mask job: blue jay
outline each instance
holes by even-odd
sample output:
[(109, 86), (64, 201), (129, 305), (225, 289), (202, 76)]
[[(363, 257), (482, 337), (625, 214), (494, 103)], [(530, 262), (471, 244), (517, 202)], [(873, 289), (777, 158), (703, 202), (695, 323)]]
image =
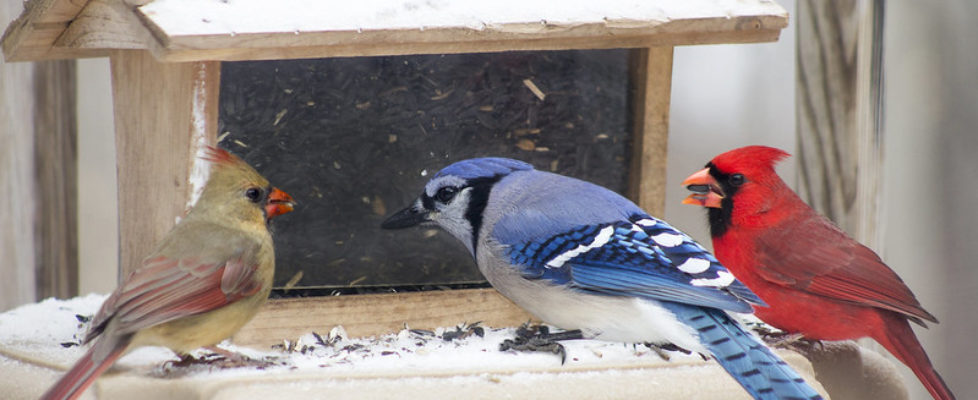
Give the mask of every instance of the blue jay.
[(518, 305), (544, 321), (564, 329), (579, 329), (585, 337), (611, 341), (669, 344), (711, 356), (756, 399), (821, 399), (820, 395), (771, 350), (732, 319), (724, 310), (751, 313), (751, 305), (764, 303), (747, 288), (734, 278), (709, 252), (680, 231), (647, 214), (629, 200), (605, 188), (573, 178), (536, 170), (530, 164), (506, 158), (477, 158), (450, 164), (432, 177), (415, 203), (388, 218), (381, 226), (389, 230), (434, 223), (462, 242), (474, 257), (480, 270), (494, 288)]

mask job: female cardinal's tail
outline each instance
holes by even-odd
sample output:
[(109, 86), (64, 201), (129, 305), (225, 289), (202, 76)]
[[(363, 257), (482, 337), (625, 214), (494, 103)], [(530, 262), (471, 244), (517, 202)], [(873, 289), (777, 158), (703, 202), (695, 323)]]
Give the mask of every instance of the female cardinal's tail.
[[(75, 399), (83, 393), (95, 380), (99, 376), (113, 364), (124, 352), (129, 343), (128, 337), (124, 339), (107, 337), (103, 335), (72, 367), (69, 371), (41, 396), (40, 400), (64, 400)], [(110, 339), (113, 343), (102, 343)], [(105, 346), (110, 346), (107, 353)]]
[(933, 367), (928, 357), (916, 337), (906, 318), (901, 315), (891, 312), (881, 312), (884, 323), (883, 332), (872, 337), (902, 362), (910, 368), (934, 398), (940, 400), (952, 400), (956, 398), (941, 377)]

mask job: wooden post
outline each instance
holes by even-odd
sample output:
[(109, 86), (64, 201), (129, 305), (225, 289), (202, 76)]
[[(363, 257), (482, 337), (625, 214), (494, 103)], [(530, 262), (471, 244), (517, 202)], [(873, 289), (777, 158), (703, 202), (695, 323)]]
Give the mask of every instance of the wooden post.
[(875, 249), (879, 244), (877, 226), (879, 209), (882, 156), (882, 134), (880, 129), (881, 99), (883, 0), (818, 1), (805, 0), (798, 3), (797, 78), (799, 194), (818, 211), (826, 215), (859, 241)]
[(193, 189), (189, 183), (198, 150), (202, 145), (216, 143), (217, 102), (220, 66), (219, 62), (159, 63), (146, 51), (117, 51), (110, 56), (111, 63), (115, 117), (119, 195), (120, 279), (138, 266), (142, 259), (186, 211)]
[(665, 195), (669, 113), (671, 89), (673, 46), (634, 49), (630, 51), (629, 70), (631, 86), (629, 99), (632, 112), (632, 158), (629, 171), (629, 198), (653, 216), (662, 217), (665, 209)]
[(34, 198), (38, 205), (35, 221), (35, 269), (37, 294), (38, 298), (54, 297), (65, 298), (77, 295), (78, 289), (77, 189), (76, 61), (45, 61), (34, 63), (34, 165), (38, 193)]
[[(33, 87), (34, 66), (26, 63), (0, 63), (0, 275), (0, 312), (35, 300), (36, 288), (34, 218), (40, 206), (36, 204), (36, 187), (34, 170)], [(0, 6), (0, 21), (9, 21), (13, 16), (9, 14), (7, 8)]]

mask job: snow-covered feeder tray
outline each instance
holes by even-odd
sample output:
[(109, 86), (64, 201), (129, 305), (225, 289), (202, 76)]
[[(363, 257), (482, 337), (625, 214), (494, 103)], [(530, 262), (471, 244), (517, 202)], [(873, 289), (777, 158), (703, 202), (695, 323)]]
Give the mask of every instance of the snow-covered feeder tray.
[[(219, 399), (269, 398), (389, 398), (394, 394), (400, 398), (639, 398), (644, 397), (722, 399), (750, 398), (716, 363), (706, 361), (698, 355), (666, 350), (655, 351), (647, 346), (589, 340), (564, 341), (566, 360), (562, 366), (560, 356), (545, 352), (530, 353), (498, 350), (500, 343), (515, 336), (515, 329), (463, 324), (431, 330), (404, 328), (395, 333), (354, 339), (341, 327), (312, 328), (309, 332), (278, 345), (258, 349), (224, 342), (218, 348), (249, 357), (249, 362), (229, 362), (202, 350), (194, 354), (207, 360), (187, 365), (176, 365), (178, 358), (168, 350), (156, 347), (140, 348), (126, 355), (85, 394), (102, 399), (143, 399), (210, 398)], [(50, 299), (0, 314), (0, 385), (6, 388), (4, 399), (34, 399), (86, 350), (78, 344), (86, 329), (86, 319), (96, 312), (105, 295), (91, 295), (62, 301)], [(811, 382), (815, 382), (811, 364), (797, 353), (782, 350), (781, 354)]]
[[(86, 399), (256, 399), (279, 398), (378, 399), (390, 398), (471, 399), (528, 398), (583, 399), (681, 398), (686, 399), (750, 399), (749, 395), (712, 360), (674, 350), (655, 350), (644, 345), (587, 340), (564, 341), (566, 361), (553, 353), (500, 351), (499, 344), (516, 336), (516, 328), (460, 322), (452, 326), (431, 329), (402, 327), (387, 334), (360, 337), (339, 326), (309, 326), (305, 332), (271, 345), (222, 342), (218, 349), (247, 357), (252, 361), (226, 360), (204, 349), (193, 354), (205, 360), (186, 365), (174, 364), (180, 359), (167, 349), (155, 347), (140, 348), (123, 357), (82, 396)], [(50, 385), (85, 351), (78, 343), (85, 333), (87, 317), (95, 313), (106, 295), (92, 294), (67, 300), (48, 299), (0, 314), (0, 385), (5, 399), (34, 399)], [(775, 350), (818, 391), (849, 398), (907, 399), (906, 389), (894, 365), (877, 353), (849, 341)], [(352, 331), (377, 329), (377, 325), (352, 322)], [(751, 327), (758, 324), (756, 319), (741, 316)], [(260, 323), (277, 320), (266, 315), (258, 317)], [(424, 326), (426, 319), (420, 318), (417, 326)], [(476, 317), (493, 315), (472, 313)]]

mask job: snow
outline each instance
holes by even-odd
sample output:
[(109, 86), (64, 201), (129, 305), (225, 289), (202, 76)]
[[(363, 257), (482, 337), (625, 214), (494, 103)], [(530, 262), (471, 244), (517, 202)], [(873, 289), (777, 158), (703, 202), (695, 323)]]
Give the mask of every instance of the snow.
[[(274, 348), (259, 350), (234, 345), (226, 341), (218, 347), (267, 362), (267, 366), (219, 367), (206, 364), (178, 367), (167, 365), (167, 361), (176, 361), (177, 357), (166, 348), (154, 347), (136, 349), (119, 360), (117, 365), (134, 373), (157, 376), (173, 373), (177, 367), (182, 378), (201, 379), (216, 376), (236, 376), (257, 374), (325, 371), (343, 376), (402, 376), (428, 373), (441, 374), (473, 374), (520, 371), (537, 371), (560, 367), (575, 370), (612, 366), (621, 367), (666, 363), (656, 353), (645, 346), (592, 340), (575, 340), (563, 342), (567, 353), (566, 364), (561, 367), (559, 355), (543, 352), (528, 353), (498, 350), (502, 340), (515, 338), (515, 328), (484, 328), (482, 337), (472, 331), (465, 337), (449, 341), (442, 338), (445, 333), (458, 331), (459, 327), (439, 328), (432, 332), (405, 329), (395, 334), (364, 338), (348, 338), (341, 327), (335, 327), (329, 331), (315, 334), (311, 331), (293, 341)], [(17, 308), (0, 315), (0, 354), (23, 360), (28, 359), (40, 364), (68, 366), (84, 352), (85, 348), (78, 345), (88, 327), (77, 316), (92, 317), (107, 295), (91, 294), (67, 300), (49, 299)], [(665, 351), (675, 364), (703, 364), (699, 355), (689, 355), (675, 351)], [(208, 354), (207, 350), (198, 350), (197, 356)]]
[(193, 159), (189, 177), (190, 195), (185, 209), (190, 209), (196, 202), (203, 190), (210, 172), (210, 163), (203, 158), (206, 153), (207, 139), (207, 117), (206, 108), (208, 92), (218, 89), (206, 87), (207, 79), (205, 79), (210, 64), (200, 63), (197, 67), (197, 76), (194, 80), (192, 92), (192, 115), (191, 120), (193, 128), (192, 133), (192, 144), (196, 151)]
[(785, 10), (771, 0), (662, 0), (658, 1), (638, 0), (565, 0), (558, 3), (541, 0), (360, 0), (353, 7), (348, 1), (332, 0), (286, 0), (273, 2), (265, 0), (157, 0), (139, 8), (142, 13), (169, 35), (241, 34), (279, 32), (350, 31), (405, 29), (423, 30), (434, 28), (464, 28), (480, 30), (508, 25), (522, 25), (531, 31), (551, 29), (555, 26), (571, 26), (596, 23), (619, 27), (638, 27), (671, 20), (714, 17), (729, 18), (747, 15), (786, 15)]
[(78, 297), (65, 301), (49, 298), (38, 303), (28, 304), (0, 314), (0, 348), (14, 350), (19, 353), (33, 355), (58, 362), (66, 362), (80, 357), (82, 353), (77, 346), (70, 348), (63, 348), (60, 343), (78, 343), (84, 336), (84, 330), (87, 326), (76, 318), (76, 314), (83, 313), (92, 316), (107, 296), (98, 294), (91, 294), (83, 297)]

